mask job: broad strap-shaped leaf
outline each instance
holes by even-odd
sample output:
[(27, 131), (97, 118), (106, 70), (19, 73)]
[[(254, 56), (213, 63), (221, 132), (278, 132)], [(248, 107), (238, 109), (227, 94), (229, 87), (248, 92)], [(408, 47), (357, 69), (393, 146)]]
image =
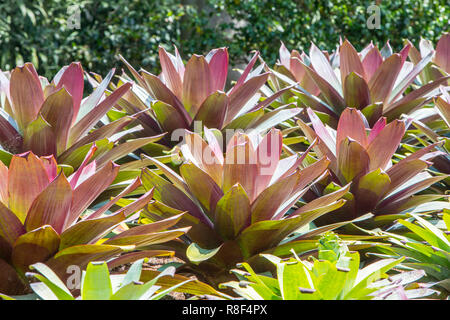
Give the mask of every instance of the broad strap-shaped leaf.
[(252, 223), (264, 220), (270, 220), (274, 215), (277, 211), (280, 206), (287, 200), (288, 200), (297, 183), (299, 175), (299, 170), (285, 177), (280, 179), (271, 185), (261, 192), (253, 203), (251, 208), (252, 214)]
[(145, 155), (142, 156), (149, 161), (151, 165), (155, 165), (158, 169), (162, 171), (165, 176), (170, 181), (178, 188), (183, 191), (187, 194), (190, 194), (190, 191), (188, 185), (183, 179), (183, 177), (173, 170), (168, 166), (155, 158), (152, 158)]
[(182, 79), (178, 70), (177, 70), (175, 57), (168, 53), (166, 51), (163, 47), (159, 46), (159, 49), (158, 49), (162, 72), (165, 82), (168, 88), (180, 99), (182, 99), (183, 88)]
[(372, 171), (378, 168), (385, 169), (387, 165), (391, 162), (391, 159), (394, 153), (397, 149), (405, 133), (405, 125), (403, 121), (395, 120), (388, 124), (373, 140), (367, 147), (367, 152), (369, 156), (370, 160), (370, 165), (369, 170)]
[(116, 161), (124, 157), (138, 149), (145, 146), (149, 144), (160, 140), (165, 134), (160, 134), (160, 135), (135, 139), (131, 139), (125, 142), (121, 143), (97, 158), (96, 160), (99, 167), (101, 167), (105, 164), (111, 161)]
[[(310, 56), (311, 64), (314, 68), (315, 72), (320, 78), (325, 79), (338, 94), (342, 95), (341, 85), (329, 62), (329, 61), (322, 51), (313, 44), (312, 43), (310, 51)], [(311, 70), (308, 66), (307, 70)], [(314, 82), (318, 79), (314, 78)], [(316, 81), (316, 84), (320, 87)]]
[(178, 223), (182, 217), (184, 213), (179, 214), (169, 218), (148, 224), (138, 226), (134, 227), (122, 232), (108, 240), (106, 243), (114, 242), (119, 239), (123, 239), (129, 237), (141, 235), (145, 235), (163, 231), (172, 227)]
[(172, 106), (184, 117), (187, 123), (190, 123), (192, 120), (192, 118), (186, 110), (182, 103), (162, 82), (158, 77), (152, 74), (142, 70), (142, 76), (146, 83), (150, 94), (154, 99), (159, 100)]
[(295, 84), (293, 84), (285, 88), (281, 89), (277, 91), (273, 94), (269, 96), (262, 101), (260, 102), (254, 107), (250, 110), (250, 112), (253, 111), (263, 108), (265, 108), (275, 101), (285, 93), (290, 91), (291, 89), (295, 88)]
[(331, 136), (327, 129), (321, 121), (317, 116), (312, 109), (308, 108), (307, 111), (315, 132), (317, 135), (326, 146), (328, 150), (332, 153), (333, 156), (336, 156), (336, 143), (335, 139)]
[(112, 162), (110, 162), (75, 188), (73, 192), (73, 203), (71, 209), (70, 215), (66, 223), (66, 227), (70, 227), (91, 204), (105, 189), (111, 185), (117, 175), (120, 167)]
[(229, 98), (224, 92), (220, 91), (214, 92), (205, 99), (199, 109), (193, 121), (201, 121), (202, 126), (205, 126), (209, 128), (217, 128), (221, 129), (223, 125), (228, 107), (229, 102)]
[(191, 163), (186, 163), (181, 166), (180, 172), (184, 180), (189, 187), (189, 191), (196, 197), (202, 205), (210, 214), (210, 218), (214, 219), (213, 213), (215, 212), (216, 205), (220, 198), (224, 195), (222, 190), (208, 174), (193, 164)]
[(371, 104), (371, 100), (369, 88), (365, 80), (356, 73), (352, 72), (353, 73), (349, 73), (343, 81), (344, 93), (344, 98), (347, 106), (351, 108), (362, 109), (367, 106)]
[(224, 159), (223, 154), (219, 155), (220, 153), (215, 145), (211, 147), (197, 134), (186, 134), (184, 140), (185, 144), (181, 148), (183, 155), (186, 159), (203, 170), (210, 175), (219, 186), (222, 185), (223, 173), (223, 165)]
[(172, 106), (164, 102), (160, 101), (157, 101), (152, 104), (152, 108), (155, 114), (156, 118), (162, 127), (162, 129), (170, 133), (174, 131), (179, 128), (189, 128), (190, 124), (186, 122), (185, 118)]
[(379, 48), (373, 47), (365, 56), (362, 61), (365, 73), (365, 78), (366, 82), (369, 82), (372, 78), (376, 71), (383, 62), (383, 59), (378, 49)]
[(339, 150), (337, 160), (338, 170), (339, 170), (337, 174), (342, 183), (347, 183), (367, 173), (369, 168), (370, 161), (369, 156), (365, 149), (361, 145), (360, 143), (349, 138), (342, 140)]
[(135, 180), (127, 185), (127, 187), (123, 190), (116, 196), (112, 199), (106, 203), (100, 208), (91, 214), (82, 218), (85, 220), (95, 219), (100, 217), (110, 209), (117, 202), (122, 198), (135, 190), (142, 185), (139, 177), (136, 177)]
[(53, 130), (51, 125), (39, 114), (36, 120), (29, 123), (25, 129), (24, 132), (23, 148), (26, 150), (31, 150), (36, 154), (40, 156), (44, 156), (49, 155), (56, 154), (57, 150), (56, 141), (56, 136)]
[(122, 130), (126, 126), (130, 124), (134, 119), (133, 117), (128, 117), (128, 116), (119, 119), (94, 130), (87, 135), (82, 138), (75, 143), (69, 148), (66, 149), (63, 153), (59, 155), (58, 159), (61, 161), (68, 158), (72, 152), (76, 152), (76, 150), (91, 143), (111, 137), (116, 133)]
[(153, 196), (153, 193), (154, 189), (150, 189), (150, 190), (146, 192), (137, 199), (133, 201), (118, 211), (123, 212), (128, 219), (133, 219), (137, 217), (139, 215), (136, 213), (149, 203)]
[(22, 149), (23, 139), (21, 135), (2, 114), (0, 111), (0, 144), (3, 148), (12, 152), (20, 152)]
[(0, 295), (5, 300), (4, 294), (15, 295), (18, 293), (20, 294), (24, 294), (29, 291), (28, 285), (24, 283), (24, 282), (19, 276), (15, 268), (3, 259), (0, 259), (0, 292), (3, 292)]
[(341, 77), (341, 82), (343, 85), (348, 75), (352, 73), (358, 74), (362, 79), (366, 78), (363, 66), (359, 56), (357, 52), (350, 42), (346, 39), (343, 43), (339, 48), (340, 67)]
[(435, 101), (435, 105), (441, 115), (443, 119), (446, 123), (449, 128), (450, 128), (450, 101), (448, 102), (445, 101), (442, 97), (438, 97)]
[(323, 95), (323, 96), (327, 103), (335, 108), (339, 111), (344, 109), (346, 105), (344, 100), (342, 96), (342, 89), (339, 83), (339, 86), (337, 90), (329, 81), (331, 81), (331, 78), (337, 79), (333, 71), (333, 76), (326, 78), (324, 78), (317, 73), (315, 68), (314, 70), (307, 66), (308, 65), (303, 64), (304, 67), (309, 77), (311, 77)]
[(386, 106), (383, 111), (383, 114), (388, 117), (389, 120), (399, 116), (403, 113), (408, 114), (416, 109), (420, 106), (422, 102), (429, 100), (424, 96), (439, 86), (446, 83), (450, 77), (450, 76), (446, 77), (442, 77), (432, 82), (426, 84), (417, 89), (412, 91), (402, 98)]
[(106, 232), (126, 219), (125, 213), (121, 212), (116, 213), (100, 218), (80, 221), (67, 229), (61, 234), (61, 240), (59, 250), (63, 250), (64, 249), (72, 246), (86, 244), (90, 243), (94, 243), (102, 237)]
[[(101, 102), (93, 107), (89, 112), (74, 125), (70, 132), (69, 140), (71, 145), (79, 139), (85, 135), (106, 113), (110, 109), (114, 106), (121, 97), (131, 88), (132, 84), (130, 83), (125, 83), (108, 96)], [(98, 87), (94, 93), (99, 89)]]
[(112, 269), (119, 266), (127, 264), (140, 259), (146, 258), (150, 258), (156, 256), (167, 256), (171, 257), (175, 254), (174, 253), (173, 251), (163, 250), (144, 250), (140, 251), (135, 251), (130, 253), (126, 253), (121, 255), (120, 256), (109, 261), (108, 260), (108, 265), (109, 269)]
[(208, 63), (204, 57), (194, 54), (187, 63), (184, 75), (183, 84), (183, 96), (182, 100), (185, 107), (190, 116), (194, 117), (198, 111), (201, 105), (212, 92), (212, 78), (210, 69)]
[(391, 183), (389, 188), (389, 192), (393, 191), (398, 187), (424, 170), (429, 166), (429, 163), (419, 159), (412, 159), (405, 161), (401, 161), (389, 168), (386, 172), (389, 176), (391, 180)]
[(241, 75), (234, 86), (233, 87), (229, 92), (229, 96), (230, 95), (244, 84), (247, 79), (247, 78), (256, 62), (259, 56), (259, 52), (257, 50), (248, 64), (245, 68)]
[(295, 154), (289, 157), (284, 158), (279, 160), (277, 167), (271, 178), (269, 185), (273, 184), (275, 182), (288, 176), (299, 168), (306, 157), (311, 150), (317, 142), (315, 139), (306, 150), (299, 157), (299, 154)]
[(367, 139), (367, 143), (370, 144), (375, 138), (384, 128), (386, 125), (386, 118), (384, 117), (382, 117), (377, 120), (377, 122), (373, 125), (372, 129), (371, 129)]
[(400, 213), (408, 209), (416, 207), (419, 205), (431, 202), (432, 201), (441, 199), (443, 195), (435, 194), (425, 194), (423, 195), (416, 195), (410, 196), (398, 201), (392, 202), (391, 201), (385, 205), (381, 206), (380, 204), (377, 209), (376, 207), (375, 213), (379, 213), (384, 215), (387, 214), (395, 214)]
[(58, 250), (60, 238), (56, 231), (50, 225), (46, 225), (22, 235), (17, 239), (14, 245), (11, 257), (14, 266), (23, 272), (27, 271), (29, 265), (38, 262), (44, 262), (55, 254)]
[(228, 94), (229, 98), (229, 104), (224, 124), (229, 124), (236, 116), (239, 112), (244, 106), (261, 88), (267, 80), (269, 76), (269, 73), (263, 73), (252, 78), (247, 81), (241, 85), (236, 89), (237, 84), (233, 88), (232, 92)]
[(8, 191), (8, 177), (9, 171), (7, 166), (0, 160), (0, 202), (8, 206), (8, 200), (9, 196)]
[(150, 170), (144, 169), (141, 175), (141, 180), (146, 189), (150, 189), (154, 186), (154, 198), (159, 201), (160, 201), (169, 206), (182, 211), (188, 211), (190, 215), (194, 216), (207, 226), (213, 226), (209, 220), (196, 204), (184, 193), (179, 189), (173, 185)]
[(92, 94), (82, 101), (79, 112), (76, 119), (76, 123), (80, 121), (83, 118), (92, 110), (96, 107), (101, 99), (104, 95), (104, 93), (108, 86), (115, 72), (115, 70), (113, 67), (107, 75), (98, 86), (97, 86)]
[(367, 143), (367, 136), (363, 116), (360, 111), (352, 108), (347, 108), (341, 115), (339, 121), (337, 129), (336, 138), (336, 143), (337, 153), (339, 153), (339, 149), (342, 141), (348, 138), (355, 140), (363, 147), (366, 147)]
[(260, 194), (268, 185), (274, 173), (278, 166), (282, 151), (283, 139), (281, 131), (277, 129), (272, 128), (263, 138), (259, 143), (256, 149), (257, 160), (259, 167), (259, 171), (255, 182), (256, 190), (256, 194)]
[(228, 240), (235, 239), (242, 229), (250, 224), (251, 214), (250, 201), (245, 191), (239, 183), (237, 183), (230, 188), (218, 202), (216, 207), (214, 219), (215, 219), (215, 228), (224, 240)]
[(256, 180), (259, 174), (259, 166), (253, 145), (249, 137), (243, 134), (236, 134), (230, 141), (227, 147), (227, 150), (223, 168), (223, 184), (222, 188), (225, 193), (237, 183), (239, 183), (244, 189), (249, 197), (250, 201), (253, 202), (257, 195)]
[(266, 113), (260, 117), (253, 123), (245, 129), (251, 128), (255, 130), (256, 132), (261, 133), (265, 132), (275, 126), (287, 120), (291, 119), (295, 116), (300, 113), (302, 109), (298, 108), (292, 108), (292, 104), (288, 105), (277, 108), (274, 110)]
[(280, 61), (283, 66), (284, 66), (288, 69), (290, 69), (290, 65), (291, 53), (286, 47), (282, 40), (281, 42), (281, 45), (279, 51)]
[(372, 102), (381, 102), (385, 103), (388, 99), (398, 75), (401, 69), (402, 65), (402, 57), (398, 54), (393, 54), (383, 62), (375, 72), (371, 78), (368, 84), (369, 89), (371, 94), (371, 98)]
[[(330, 161), (330, 168), (333, 172), (337, 172), (337, 162), (336, 153), (329, 149), (326, 145), (315, 132), (312, 128), (311, 128), (305, 123), (299, 119), (296, 122), (299, 126), (307, 138), (310, 143), (317, 141), (313, 147), (313, 151), (314, 150), (318, 157), (327, 157)], [(333, 150), (335, 151), (335, 147)]]
[(21, 235), (25, 233), (25, 229), (20, 221), (16, 215), (12, 212), (0, 201), (0, 237), (2, 238), (12, 247), (17, 238)]
[(50, 259), (44, 263), (50, 268), (60, 277), (63, 282), (65, 282), (71, 274), (67, 272), (67, 268), (71, 265), (77, 266), (82, 270), (86, 269), (89, 262), (94, 261), (105, 261), (122, 252), (124, 250), (117, 246), (93, 244), (88, 244), (84, 245), (78, 245), (69, 247), (65, 249), (61, 250)]
[(242, 231), (237, 240), (241, 248), (243, 256), (246, 259), (265, 250), (269, 249), (278, 245), (282, 239), (303, 225), (303, 216), (296, 216), (296, 217), (279, 220), (266, 220), (257, 222), (251, 225)]
[(393, 194), (386, 198), (379, 204), (379, 208), (387, 205), (391, 202), (396, 202), (402, 200), (423, 190), (427, 188), (433, 184), (442, 180), (448, 177), (447, 175), (439, 176), (428, 176), (430, 177), (416, 175), (416, 177), (420, 179), (419, 181), (408, 186)]
[(200, 247), (197, 243), (193, 242), (187, 247), (186, 251), (186, 255), (189, 259), (189, 261), (195, 263), (193, 264), (198, 264), (201, 262), (206, 261), (216, 255), (222, 247), (222, 245), (216, 248), (210, 249), (205, 249)]
[(39, 262), (30, 266), (30, 269), (34, 271), (35, 270), (41, 274), (34, 274), (35, 277), (46, 285), (54, 294), (59, 300), (74, 300), (74, 299), (68, 288), (66, 286), (53, 271), (43, 263)]
[(56, 139), (56, 144), (57, 154), (61, 154), (66, 148), (70, 129), (74, 115), (74, 103), (72, 98), (65, 88), (61, 88), (61, 89), (53, 93), (46, 98), (41, 109), (41, 113), (43, 117), (51, 126)]
[(56, 82), (56, 91), (64, 87), (67, 92), (69, 93), (72, 98), (72, 102), (73, 106), (71, 109), (72, 119), (70, 123), (72, 124), (76, 121), (83, 97), (84, 83), (84, 73), (81, 64), (78, 62), (72, 62), (64, 71), (60, 78)]
[(218, 90), (223, 91), (226, 83), (227, 78), (229, 57), (228, 54), (228, 50), (225, 46), (225, 48), (220, 48), (212, 50), (207, 56), (206, 59), (208, 62), (211, 73), (212, 79), (212, 90), (214, 91)]
[(53, 180), (35, 199), (31, 205), (25, 221), (25, 225), (27, 232), (45, 225), (51, 225), (57, 233), (61, 233), (64, 228), (70, 212), (72, 203), (72, 189), (64, 174), (60, 173), (58, 177)]
[(317, 179), (321, 177), (325, 173), (327, 169), (331, 162), (326, 158), (321, 158), (321, 159), (306, 167), (300, 170), (300, 172), (297, 183), (293, 192), (297, 192), (303, 189), (307, 186), (311, 184)]
[(68, 179), (73, 190), (74, 189), (85, 180), (90, 176), (95, 173), (97, 166), (95, 161), (89, 163), (98, 149), (96, 144), (94, 142), (86, 154), (83, 161), (75, 172)]
[[(301, 214), (306, 221), (307, 216), (310, 215), (312, 220), (316, 218), (316, 213), (313, 211), (317, 210), (317, 213), (323, 214), (319, 208), (326, 208), (327, 212), (331, 211), (329, 206), (336, 204), (336, 207), (340, 207), (344, 203), (338, 203), (339, 200), (348, 192), (350, 188), (350, 184), (347, 185), (333, 192), (316, 199), (302, 206), (293, 213), (291, 217), (294, 217)], [(315, 213), (312, 216), (311, 213)]]
[(450, 33), (444, 33), (439, 40), (436, 46), (435, 61), (435, 63), (445, 71), (445, 72), (450, 73), (450, 62), (448, 56), (449, 58), (450, 50)]
[(379, 168), (372, 171), (361, 177), (358, 183), (356, 191), (354, 191), (355, 196), (357, 200), (357, 207), (359, 212), (368, 212), (374, 209), (377, 204), (382, 198), (384, 194), (388, 191), (391, 181), (389, 177), (382, 169)]
[(92, 262), (88, 264), (85, 275), (84, 275), (81, 287), (81, 296), (83, 300), (110, 300), (113, 293), (112, 288), (109, 271), (106, 262)]
[(120, 238), (116, 237), (109, 239), (104, 243), (108, 245), (129, 246), (135, 246), (136, 248), (159, 244), (167, 242), (175, 239), (185, 234), (189, 231), (190, 227), (185, 228), (181, 228), (168, 230), (164, 231), (154, 232), (150, 233), (146, 232), (142, 234), (138, 234), (120, 237)]
[(419, 63), (415, 65), (411, 71), (405, 77), (393, 90), (389, 99), (389, 101), (395, 101), (407, 88), (414, 80), (417, 76), (426, 66), (431, 61), (433, 54), (431, 51), (427, 56), (422, 59)]
[(28, 124), (35, 120), (44, 101), (44, 96), (37, 72), (31, 63), (26, 63), (21, 67), (17, 67), (11, 72), (10, 85), (11, 106), (19, 127), (23, 130)]
[[(205, 295), (203, 294), (223, 296), (223, 295), (212, 287), (204, 283), (197, 280), (186, 283), (177, 289), (177, 291), (191, 294), (196, 295)], [(168, 288), (181, 283), (189, 279), (189, 278), (181, 275), (175, 274), (174, 277), (162, 277), (158, 279), (157, 284), (159, 286), (163, 289)], [(141, 281), (146, 282), (151, 280), (155, 278), (160, 272), (152, 269), (144, 268), (141, 275)]]
[(47, 186), (50, 182), (45, 168), (41, 160), (32, 153), (25, 153), (25, 154), (13, 157), (10, 164), (9, 169), (8, 189), (9, 195), (9, 208), (19, 219), (23, 223), (24, 223), (28, 210), (34, 200)]

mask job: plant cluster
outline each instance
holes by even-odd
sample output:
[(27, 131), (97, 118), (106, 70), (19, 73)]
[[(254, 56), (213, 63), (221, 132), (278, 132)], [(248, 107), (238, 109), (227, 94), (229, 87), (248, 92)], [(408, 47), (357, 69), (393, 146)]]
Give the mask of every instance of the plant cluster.
[[(119, 56), (127, 70), (114, 77), (114, 69), (107, 74), (85, 73), (79, 62), (62, 68), (50, 81), (39, 75), (31, 62), (0, 73), (0, 290), (2, 299), (159, 299), (174, 290), (190, 295), (192, 299), (412, 299), (421, 298), (446, 299), (449, 295), (449, 187), (450, 36), (444, 33), (436, 44), (423, 39), (418, 50), (408, 40), (400, 52), (394, 53), (388, 42), (381, 50), (371, 43), (360, 52), (345, 38), (334, 53), (326, 53), (313, 44), (308, 55), (281, 45), (279, 61), (271, 67), (257, 51), (235, 82), (228, 83), (229, 56), (227, 48), (212, 49), (206, 56), (194, 54), (184, 62), (176, 46), (173, 54), (159, 47), (161, 74), (134, 68), (123, 56)], [(156, 269), (147, 260), (166, 255), (171, 261)], [(93, 88), (92, 93), (85, 90), (85, 79)]]

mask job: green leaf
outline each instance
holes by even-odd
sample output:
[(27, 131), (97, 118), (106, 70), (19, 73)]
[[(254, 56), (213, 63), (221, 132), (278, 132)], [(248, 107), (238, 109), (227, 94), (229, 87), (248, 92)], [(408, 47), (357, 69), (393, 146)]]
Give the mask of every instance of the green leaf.
[(189, 246), (186, 251), (186, 254), (190, 261), (194, 263), (198, 264), (203, 261), (205, 261), (213, 257), (220, 250), (221, 246), (218, 247), (213, 249), (204, 249), (199, 246), (195, 243), (194, 242), (189, 245)]
[[(59, 300), (74, 300), (74, 298), (67, 287), (65, 285), (55, 273), (43, 263), (37, 263), (30, 266), (30, 270), (36, 270), (43, 275), (34, 274), (35, 277), (46, 285), (54, 294)], [(39, 295), (39, 291), (35, 293)]]
[(112, 295), (112, 287), (110, 279), (109, 271), (106, 262), (92, 262), (88, 264), (82, 283), (81, 295), (83, 300), (109, 300)]
[(249, 224), (251, 216), (250, 201), (245, 191), (239, 183), (230, 188), (228, 191), (217, 203), (215, 214), (215, 226), (218, 233), (225, 239), (235, 239), (242, 229), (246, 227)]

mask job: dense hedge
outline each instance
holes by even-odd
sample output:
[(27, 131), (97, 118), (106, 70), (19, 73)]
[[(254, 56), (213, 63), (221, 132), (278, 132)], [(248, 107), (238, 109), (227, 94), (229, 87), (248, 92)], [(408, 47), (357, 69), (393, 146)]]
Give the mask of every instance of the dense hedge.
[[(281, 39), (290, 48), (308, 49), (311, 40), (324, 49), (332, 50), (342, 34), (351, 41), (363, 45), (371, 40), (383, 42), (390, 38), (392, 47), (399, 48), (404, 37), (417, 44), (420, 36), (435, 41), (449, 24), (450, 9), (445, 0), (415, 1), (402, 0), (388, 1), (377, 1), (381, 11), (381, 29), (367, 29), (366, 22), (369, 15), (366, 10), (374, 1), (276, 0), (190, 0), (179, 1), (171, 0), (149, 1), (127, 0), (106, 1), (80, 0), (3, 0), (0, 4), (0, 69), (10, 69), (21, 62), (32, 61), (38, 68), (39, 73), (51, 77), (60, 66), (74, 60), (81, 61), (85, 68), (104, 74), (114, 61), (119, 66), (115, 56), (120, 52), (134, 65), (153, 70), (159, 68), (156, 62), (157, 46), (161, 43), (170, 47), (173, 43), (179, 47), (184, 55), (196, 52), (204, 53), (207, 48), (226, 46), (230, 48), (231, 61), (236, 64), (245, 60), (250, 50), (258, 48), (265, 59), (271, 63), (275, 62)], [(78, 4), (81, 10), (81, 29), (67, 29), (68, 6)]]

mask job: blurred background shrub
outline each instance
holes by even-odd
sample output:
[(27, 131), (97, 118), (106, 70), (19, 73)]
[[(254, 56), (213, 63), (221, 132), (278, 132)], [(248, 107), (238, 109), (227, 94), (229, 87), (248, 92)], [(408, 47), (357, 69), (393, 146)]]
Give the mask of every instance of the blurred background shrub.
[[(450, 11), (447, 0), (410, 1), (406, 0), (378, 1), (270, 0), (145, 0), (1, 0), (0, 5), (0, 69), (7, 70), (28, 61), (35, 63), (39, 73), (51, 78), (61, 66), (73, 61), (81, 61), (85, 69), (105, 75), (112, 66), (123, 67), (115, 57), (119, 52), (136, 67), (141, 66), (152, 72), (158, 71), (157, 50), (159, 43), (171, 50), (172, 43), (178, 47), (185, 58), (192, 53), (205, 53), (213, 47), (228, 46), (232, 65), (237, 65), (246, 61), (251, 50), (259, 50), (266, 61), (272, 64), (276, 61), (281, 39), (289, 49), (297, 48), (308, 51), (311, 40), (325, 50), (334, 50), (338, 44), (340, 36), (347, 37), (359, 50), (372, 40), (376, 43), (384, 43), (389, 39), (392, 47), (399, 50), (404, 39), (408, 37), (416, 46), (421, 37), (436, 41), (442, 32), (448, 31)], [(376, 3), (381, 9), (381, 29), (368, 29), (366, 23), (372, 12), (367, 13), (367, 8)], [(74, 5), (78, 6), (80, 14), (80, 29), (68, 29), (67, 20), (73, 12)]]

